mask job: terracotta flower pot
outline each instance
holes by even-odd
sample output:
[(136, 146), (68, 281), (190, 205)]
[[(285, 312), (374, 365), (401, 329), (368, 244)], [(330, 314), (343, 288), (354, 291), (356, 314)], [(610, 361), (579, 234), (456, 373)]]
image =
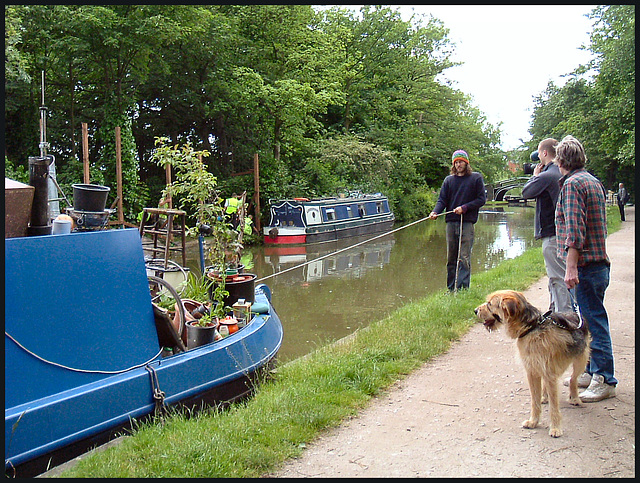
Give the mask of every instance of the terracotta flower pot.
[(228, 329), (229, 335), (233, 334), (239, 330), (238, 321), (238, 320), (233, 317), (228, 316), (223, 319), (219, 320), (220, 325), (225, 325)]
[[(192, 299), (181, 299), (184, 308), (185, 318), (185, 327), (187, 322), (191, 321), (195, 321), (197, 317), (191, 314), (204, 304)], [(174, 304), (175, 312), (174, 318), (172, 324), (177, 332), (179, 333), (180, 321), (179, 317), (180, 317), (177, 304), (178, 303)], [(181, 338), (184, 344), (187, 345), (187, 332), (185, 328), (182, 333)]]

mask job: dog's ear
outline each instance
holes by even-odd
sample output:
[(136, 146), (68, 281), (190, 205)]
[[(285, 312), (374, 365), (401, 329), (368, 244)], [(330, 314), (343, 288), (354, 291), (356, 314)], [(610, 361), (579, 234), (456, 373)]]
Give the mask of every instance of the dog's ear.
[(504, 312), (507, 316), (512, 317), (516, 316), (521, 306), (520, 302), (515, 296), (509, 295), (504, 295), (501, 300), (501, 307)]

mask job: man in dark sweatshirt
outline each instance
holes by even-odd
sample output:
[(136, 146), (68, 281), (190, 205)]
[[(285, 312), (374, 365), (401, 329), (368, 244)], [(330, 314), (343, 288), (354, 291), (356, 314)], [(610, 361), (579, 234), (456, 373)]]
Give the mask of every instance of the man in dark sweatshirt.
[(433, 210), (428, 217), (434, 219), (446, 209), (447, 213), (445, 216), (446, 226), (447, 254), (447, 287), (450, 292), (463, 288), (469, 288), (471, 271), (470, 259), (474, 238), (474, 226), (477, 221), (479, 209), (486, 203), (486, 192), (482, 174), (473, 172), (470, 166), (468, 154), (462, 150), (456, 150), (452, 156), (451, 174), (446, 177), (442, 185), (438, 199)]
[(555, 219), (556, 202), (560, 191), (559, 180), (562, 176), (557, 165), (553, 161), (556, 155), (556, 148), (558, 141), (552, 138), (547, 138), (540, 142), (537, 150), (532, 156), (533, 161), (536, 156), (540, 162), (535, 168), (532, 176), (522, 189), (522, 198), (527, 199), (536, 199), (534, 226), (534, 233), (535, 239), (541, 239), (546, 271), (549, 279), (548, 288), (550, 295), (550, 304), (549, 309), (561, 312), (573, 312), (572, 296), (569, 292), (564, 281), (566, 267), (564, 261), (558, 257), (557, 250)]

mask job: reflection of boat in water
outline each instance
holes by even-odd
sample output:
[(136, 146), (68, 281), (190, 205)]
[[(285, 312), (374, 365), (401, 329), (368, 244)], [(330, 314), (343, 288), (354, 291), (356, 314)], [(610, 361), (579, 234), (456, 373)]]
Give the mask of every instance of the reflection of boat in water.
[(245, 327), (221, 340), (188, 350), (181, 350), (179, 337), (169, 322), (159, 320), (152, 304), (140, 237), (136, 228), (5, 239), (5, 475), (29, 476), (40, 473), (67, 460), (108, 439), (134, 419), (144, 418), (166, 405), (176, 404), (193, 406), (203, 401), (210, 403), (231, 401), (250, 392), (255, 374), (268, 367), (281, 346), (283, 334), (282, 325), (270, 302), (269, 289), (263, 285), (255, 286), (255, 315)]
[[(313, 245), (287, 246), (265, 246), (264, 250), (265, 262), (273, 267), (274, 273), (281, 272), (303, 264), (300, 270), (292, 270), (287, 274), (278, 275), (278, 281), (283, 278), (300, 281), (301, 276), (303, 281), (316, 281), (322, 278), (335, 276), (359, 278), (372, 268), (381, 268), (390, 261), (390, 256), (395, 240), (391, 234), (376, 240), (364, 243), (369, 237), (358, 237)], [(353, 245), (359, 245), (352, 248), (348, 248)]]
[(346, 195), (313, 199), (299, 198), (281, 200), (272, 202), (270, 208), (271, 218), (269, 224), (264, 227), (264, 244), (298, 244), (324, 242), (349, 237), (383, 232), (392, 228), (395, 218), (390, 209), (387, 197), (379, 193), (373, 194), (364, 194), (354, 191)]

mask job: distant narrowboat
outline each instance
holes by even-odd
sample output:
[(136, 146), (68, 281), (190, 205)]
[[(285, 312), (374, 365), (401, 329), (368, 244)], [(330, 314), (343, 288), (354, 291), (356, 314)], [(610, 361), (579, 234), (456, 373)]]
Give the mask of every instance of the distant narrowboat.
[(346, 195), (311, 199), (299, 198), (272, 201), (270, 210), (271, 216), (269, 224), (264, 227), (264, 244), (299, 244), (325, 242), (353, 236), (384, 232), (392, 228), (395, 218), (389, 206), (388, 198), (380, 193), (372, 194), (363, 194), (357, 191), (353, 191)]

